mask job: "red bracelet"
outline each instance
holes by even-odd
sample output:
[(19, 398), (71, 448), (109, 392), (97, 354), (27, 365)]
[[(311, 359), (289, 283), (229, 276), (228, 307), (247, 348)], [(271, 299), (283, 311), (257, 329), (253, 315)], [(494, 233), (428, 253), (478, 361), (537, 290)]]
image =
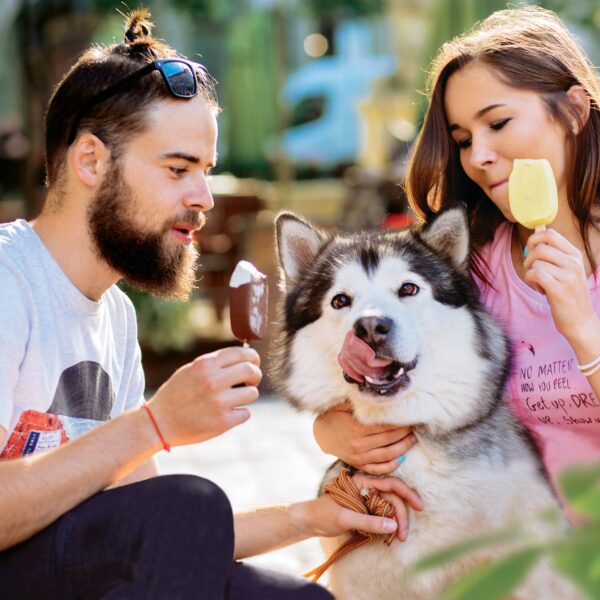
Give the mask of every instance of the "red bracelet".
[(164, 449), (169, 453), (171, 447), (166, 441), (151, 410), (148, 404), (143, 400), (143, 405), (147, 412), (161, 441)]

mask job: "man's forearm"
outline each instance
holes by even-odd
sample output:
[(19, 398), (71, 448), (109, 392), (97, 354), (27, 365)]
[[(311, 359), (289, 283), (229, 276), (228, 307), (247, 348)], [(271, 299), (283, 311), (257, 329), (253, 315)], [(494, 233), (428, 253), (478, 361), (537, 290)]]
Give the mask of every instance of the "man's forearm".
[(414, 510), (422, 510), (423, 506), (417, 493), (396, 477), (372, 477), (358, 472), (352, 479), (357, 490), (363, 487), (372, 488), (383, 495), (393, 506), (396, 513), (396, 518), (381, 517), (354, 511), (339, 504), (328, 493), (311, 500), (288, 505), (268, 507), (234, 515), (235, 542), (234, 558), (239, 559), (267, 552), (314, 536), (331, 537), (339, 536), (354, 530), (386, 535), (395, 531), (400, 523), (405, 529), (407, 521), (407, 514), (403, 499), (407, 501)]
[(0, 551), (30, 537), (54, 521), (63, 514), (89, 497), (121, 479), (151, 457), (161, 446), (145, 414), (137, 410), (121, 416), (58, 448), (41, 454), (23, 458), (0, 461)]
[(234, 519), (235, 540), (234, 559), (241, 559), (271, 551), (303, 540), (315, 535), (312, 525), (308, 507), (313, 501), (292, 504), (259, 508), (248, 512), (235, 514)]

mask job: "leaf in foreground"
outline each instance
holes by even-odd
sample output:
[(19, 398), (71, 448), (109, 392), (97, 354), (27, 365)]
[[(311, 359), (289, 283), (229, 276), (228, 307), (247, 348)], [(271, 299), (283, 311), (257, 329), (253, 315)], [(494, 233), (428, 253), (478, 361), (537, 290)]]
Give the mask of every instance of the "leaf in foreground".
[(578, 501), (581, 498), (586, 496), (595, 489), (597, 489), (600, 482), (600, 463), (590, 465), (579, 465), (568, 468), (560, 473), (559, 479), (560, 487), (570, 505), (576, 506)]
[(422, 572), (439, 567), (447, 566), (456, 560), (464, 556), (481, 549), (488, 550), (494, 546), (506, 542), (514, 541), (519, 532), (516, 527), (511, 527), (504, 530), (480, 537), (472, 538), (462, 542), (446, 547), (439, 551), (428, 555), (424, 558), (418, 561), (408, 572), (408, 576), (410, 577)]
[(501, 600), (506, 597), (522, 583), (528, 573), (543, 553), (543, 549), (537, 546), (522, 549), (491, 563), (479, 567), (457, 582), (448, 587), (441, 596), (439, 600)]
[(597, 537), (586, 540), (574, 540), (570, 546), (567, 546), (561, 551), (554, 553), (554, 564), (556, 569), (571, 579), (592, 600), (600, 600), (600, 541)]

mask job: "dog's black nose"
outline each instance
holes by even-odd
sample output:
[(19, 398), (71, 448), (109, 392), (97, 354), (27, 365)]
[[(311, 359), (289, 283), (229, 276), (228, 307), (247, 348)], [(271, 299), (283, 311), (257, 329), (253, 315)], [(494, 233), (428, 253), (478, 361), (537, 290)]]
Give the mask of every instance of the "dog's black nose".
[(354, 332), (359, 338), (368, 343), (374, 344), (378, 344), (385, 341), (393, 326), (393, 320), (389, 318), (371, 316), (373, 317), (364, 317), (357, 320), (354, 325)]

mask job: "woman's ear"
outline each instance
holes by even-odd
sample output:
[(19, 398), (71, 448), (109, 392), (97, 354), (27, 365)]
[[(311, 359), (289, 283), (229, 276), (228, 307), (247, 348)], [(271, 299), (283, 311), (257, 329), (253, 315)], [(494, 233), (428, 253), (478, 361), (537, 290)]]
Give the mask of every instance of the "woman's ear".
[(591, 107), (589, 95), (583, 86), (579, 85), (572, 85), (566, 93), (573, 111), (575, 120), (572, 124), (573, 133), (576, 135), (584, 128), (588, 121)]
[(85, 186), (94, 188), (101, 182), (107, 170), (108, 165), (110, 161), (110, 150), (101, 139), (90, 133), (84, 133), (77, 138), (69, 152), (68, 163), (74, 177)]

